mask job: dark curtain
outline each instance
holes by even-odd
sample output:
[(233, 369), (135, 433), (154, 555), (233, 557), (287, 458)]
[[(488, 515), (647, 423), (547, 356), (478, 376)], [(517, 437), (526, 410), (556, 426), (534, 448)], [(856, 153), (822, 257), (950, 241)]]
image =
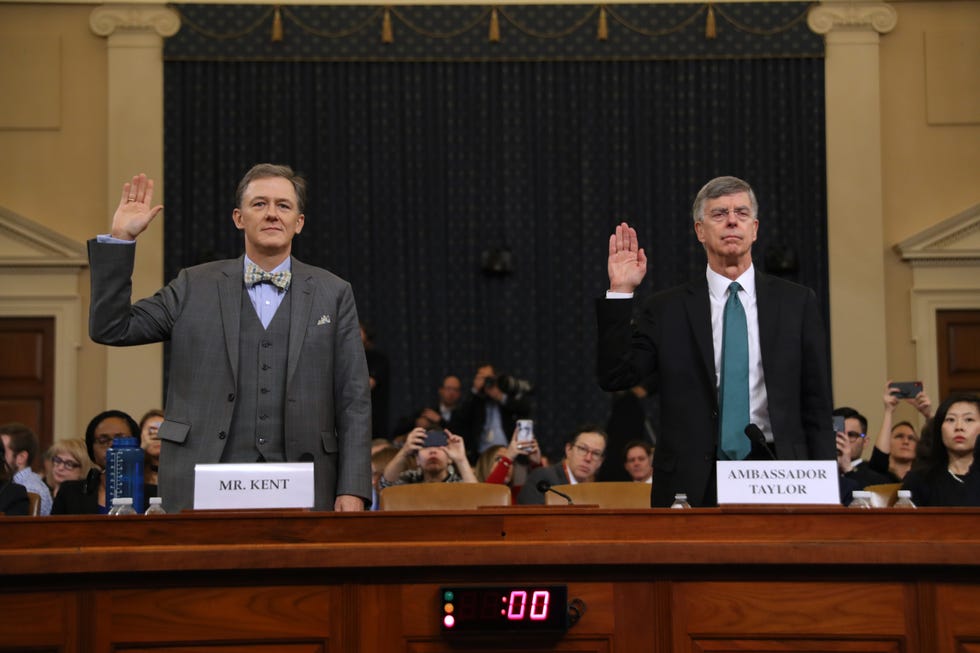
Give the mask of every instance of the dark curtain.
[[(705, 257), (693, 234), (690, 204), (699, 187), (712, 176), (730, 173), (750, 181), (759, 197), (761, 222), (755, 262), (814, 288), (826, 307), (827, 285), (823, 75), (822, 58), (653, 61), (403, 62), (237, 62), (169, 61), (165, 65), (166, 275), (171, 279), (181, 267), (214, 257), (238, 256), (243, 246), (230, 218), (236, 181), (256, 161), (289, 163), (310, 180), (306, 227), (293, 246), (297, 258), (332, 270), (352, 282), (360, 314), (377, 328), (377, 347), (391, 359), (392, 421), (431, 400), (443, 374), (456, 373), (467, 390), (477, 361), (490, 360), (501, 371), (529, 379), (535, 384), (536, 431), (549, 453), (560, 456), (560, 443), (577, 422), (606, 420), (610, 399), (597, 388), (594, 376), (594, 300), (606, 290), (605, 258), (608, 236), (619, 220), (635, 224), (652, 263), (640, 296), (704, 273)], [(490, 275), (480, 268), (485, 252), (510, 251), (512, 272)]]

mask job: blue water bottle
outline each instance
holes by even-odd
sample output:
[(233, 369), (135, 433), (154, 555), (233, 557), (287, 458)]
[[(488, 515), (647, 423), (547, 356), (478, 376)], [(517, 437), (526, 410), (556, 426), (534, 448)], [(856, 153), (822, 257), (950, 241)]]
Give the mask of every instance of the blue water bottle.
[(133, 499), (133, 506), (142, 512), (144, 504), (144, 451), (140, 448), (138, 439), (134, 437), (115, 437), (106, 455), (106, 499), (107, 505), (111, 505), (114, 498), (128, 497)]

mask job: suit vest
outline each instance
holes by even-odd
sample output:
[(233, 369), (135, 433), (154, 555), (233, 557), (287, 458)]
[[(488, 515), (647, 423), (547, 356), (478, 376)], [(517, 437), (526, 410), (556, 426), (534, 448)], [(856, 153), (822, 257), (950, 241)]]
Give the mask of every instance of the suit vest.
[(236, 400), (227, 443), (220, 462), (285, 462), (284, 424), (284, 406), (289, 338), (291, 294), (288, 290), (267, 329), (263, 327), (246, 289), (243, 285), (239, 338), (239, 358)]

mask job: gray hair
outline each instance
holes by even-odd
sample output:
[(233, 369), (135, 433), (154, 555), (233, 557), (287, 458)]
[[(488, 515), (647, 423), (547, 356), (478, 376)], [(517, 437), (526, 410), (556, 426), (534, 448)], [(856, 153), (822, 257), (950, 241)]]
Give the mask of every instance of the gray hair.
[(731, 176), (720, 176), (707, 182), (698, 193), (694, 201), (692, 214), (694, 222), (699, 222), (703, 220), (704, 204), (709, 200), (744, 192), (748, 194), (750, 200), (753, 217), (758, 217), (758, 203), (755, 195), (750, 185), (741, 179)]
[(236, 207), (241, 208), (244, 198), (245, 190), (251, 182), (260, 179), (279, 177), (286, 179), (293, 185), (297, 198), (297, 208), (299, 213), (304, 213), (306, 201), (306, 180), (294, 172), (290, 166), (267, 163), (261, 163), (253, 166), (244, 176), (239, 183), (236, 192)]

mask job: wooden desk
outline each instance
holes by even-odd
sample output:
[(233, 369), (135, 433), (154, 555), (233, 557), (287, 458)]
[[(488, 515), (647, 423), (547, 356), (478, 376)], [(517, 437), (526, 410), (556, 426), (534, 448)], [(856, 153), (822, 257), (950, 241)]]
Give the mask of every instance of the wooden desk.
[[(711, 651), (890, 651), (910, 653), (980, 651), (980, 509), (850, 511), (842, 508), (776, 508), (614, 511), (573, 507), (515, 507), (462, 512), (390, 513), (209, 513), (143, 517), (60, 517), (0, 519), (0, 651), (86, 651), (250, 653), (516, 651), (622, 652)], [(439, 631), (440, 584), (558, 582), (586, 604), (585, 614), (562, 639), (481, 638), (459, 643), (444, 640)]]

